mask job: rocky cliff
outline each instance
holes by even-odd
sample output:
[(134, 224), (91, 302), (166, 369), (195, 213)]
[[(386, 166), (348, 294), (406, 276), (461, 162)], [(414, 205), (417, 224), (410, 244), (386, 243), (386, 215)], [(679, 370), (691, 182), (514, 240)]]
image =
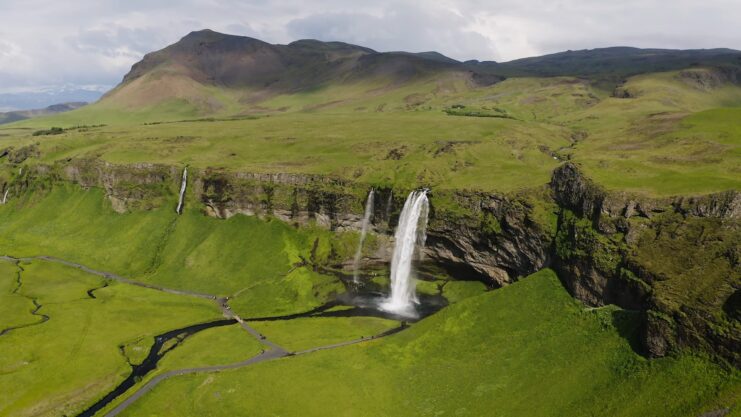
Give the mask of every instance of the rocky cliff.
[(625, 308), (640, 310), (644, 319), (641, 340), (646, 353), (652, 356), (662, 356), (674, 350), (690, 347), (715, 353), (737, 366), (741, 365), (741, 327), (739, 322), (741, 278), (739, 263), (741, 249), (741, 192), (732, 191), (697, 197), (680, 197), (655, 199), (605, 191), (586, 178), (575, 165), (566, 164), (555, 170), (551, 183), (554, 198), (561, 208), (554, 248), (554, 265), (565, 285), (574, 296), (593, 306), (613, 303)]
[[(549, 188), (512, 196), (461, 190), (431, 190), (431, 208), (425, 259), (456, 273), (457, 278), (481, 280), (493, 288), (505, 285), (549, 265), (557, 270), (566, 288), (577, 298), (591, 306), (614, 304), (641, 312), (643, 319), (641, 342), (646, 354), (657, 357), (688, 347), (713, 353), (740, 367), (741, 305), (740, 241), (741, 193), (734, 191), (704, 196), (655, 199), (606, 191), (589, 180), (576, 165), (568, 163), (555, 170)], [(271, 216), (299, 226), (311, 224), (337, 231), (359, 230), (369, 186), (326, 176), (287, 174), (261, 174), (190, 168), (187, 204), (198, 204), (205, 214), (225, 219), (238, 213), (263, 217)], [(17, 193), (41, 183), (42, 188), (57, 180), (72, 181), (84, 187), (103, 187), (115, 211), (142, 210), (176, 202), (182, 167), (147, 164), (120, 166), (96, 160), (72, 160), (53, 166), (38, 165), (5, 184)], [(366, 255), (365, 262), (388, 262), (393, 231), (408, 190), (378, 188), (371, 227), (379, 243), (375, 251)], [(346, 260), (336, 256), (329, 260), (339, 266)]]

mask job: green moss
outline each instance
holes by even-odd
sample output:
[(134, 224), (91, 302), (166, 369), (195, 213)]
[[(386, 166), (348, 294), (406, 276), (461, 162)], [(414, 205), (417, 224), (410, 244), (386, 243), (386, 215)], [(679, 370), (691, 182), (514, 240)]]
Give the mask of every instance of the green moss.
[(498, 220), (493, 214), (486, 212), (483, 217), (481, 224), (481, 230), (486, 233), (494, 235), (495, 234), (502, 234), (502, 228)]
[(579, 217), (569, 210), (565, 209), (561, 212), (559, 229), (556, 234), (555, 245), (556, 253), (561, 259), (568, 260), (578, 258), (589, 258), (599, 270), (605, 273), (615, 273), (623, 258), (623, 250), (622, 245), (617, 243), (610, 237), (602, 234), (593, 228), (591, 220)]

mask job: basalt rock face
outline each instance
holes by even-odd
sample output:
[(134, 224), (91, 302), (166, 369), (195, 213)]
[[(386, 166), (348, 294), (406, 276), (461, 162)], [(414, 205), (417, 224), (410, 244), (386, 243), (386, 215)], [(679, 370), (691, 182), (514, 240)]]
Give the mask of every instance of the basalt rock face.
[(566, 164), (555, 170), (551, 183), (554, 198), (561, 208), (554, 247), (553, 265), (565, 285), (574, 296), (593, 306), (612, 304), (641, 311), (644, 320), (641, 336), (643, 347), (650, 356), (663, 356), (672, 351), (688, 347), (700, 349), (721, 356), (738, 367), (741, 363), (741, 325), (739, 321), (741, 274), (739, 263), (741, 243), (741, 193), (732, 191), (697, 197), (684, 197), (653, 199), (621, 193), (607, 192), (587, 179), (574, 164)]
[(196, 193), (206, 208), (206, 215), (222, 218), (228, 218), (236, 214), (253, 215), (263, 217), (269, 215), (297, 225), (305, 225), (312, 221), (321, 226), (332, 230), (357, 229), (361, 227), (362, 215), (357, 213), (358, 197), (351, 186), (337, 179), (321, 176), (297, 174), (271, 174), (235, 173), (211, 170), (206, 170), (196, 180), (194, 188)]
[(425, 253), (428, 258), (467, 279), (478, 279), (493, 287), (497, 287), (511, 283), (548, 265), (551, 237), (539, 224), (532, 219), (532, 209), (526, 202), (497, 195), (475, 192), (464, 192), (456, 191), (445, 197), (453, 199), (458, 207), (462, 207), (465, 215), (452, 215), (441, 210), (435, 210), (434, 195), (432, 199), (433, 209), (429, 225)]
[(172, 196), (179, 179), (179, 170), (175, 167), (163, 165), (144, 163), (125, 165), (117, 165), (97, 160), (74, 160), (63, 166), (62, 171), (64, 178), (85, 188), (99, 187), (105, 190), (114, 210), (120, 213), (133, 209), (148, 209), (165, 204), (167, 198)]
[[(452, 198), (465, 208), (466, 216), (454, 215), (436, 208), (433, 197), (425, 255), (427, 259), (450, 270), (462, 272), (461, 276), (467, 279), (481, 280), (491, 286), (501, 286), (540, 269), (547, 264), (550, 239), (528, 215), (530, 208), (520, 203), (500, 196), (471, 192), (447, 192), (445, 198)], [(245, 215), (272, 216), (293, 224), (304, 225), (310, 222), (334, 230), (360, 230), (368, 186), (353, 184), (327, 177), (295, 174), (267, 174), (233, 173), (206, 170), (196, 182), (194, 187), (209, 215), (224, 218), (240, 213)], [(370, 226), (382, 242), (389, 243), (408, 190), (395, 190), (383, 188), (376, 190), (376, 202)], [(390, 261), (391, 245), (387, 244), (370, 261)]]
[[(425, 258), (458, 274), (465, 279), (479, 280), (492, 287), (503, 286), (548, 265), (551, 238), (531, 216), (532, 209), (527, 202), (488, 193), (461, 191), (442, 191), (433, 195)], [(190, 168), (188, 190), (203, 204), (205, 215), (226, 219), (236, 214), (263, 217), (273, 217), (298, 226), (313, 224), (335, 231), (360, 230), (369, 186), (326, 176), (299, 174), (268, 174), (235, 172), (212, 169), (200, 170)], [(175, 202), (182, 168), (155, 164), (116, 165), (97, 160), (72, 160), (59, 167), (43, 167), (59, 178), (76, 183), (85, 188), (98, 187), (103, 188), (114, 209), (119, 212), (152, 208)], [(389, 262), (392, 250), (393, 231), (409, 190), (395, 190), (380, 187), (376, 191), (376, 201), (370, 227), (377, 237), (378, 250), (364, 260), (369, 263)], [(437, 206), (436, 201), (452, 201), (458, 209), (452, 210)]]

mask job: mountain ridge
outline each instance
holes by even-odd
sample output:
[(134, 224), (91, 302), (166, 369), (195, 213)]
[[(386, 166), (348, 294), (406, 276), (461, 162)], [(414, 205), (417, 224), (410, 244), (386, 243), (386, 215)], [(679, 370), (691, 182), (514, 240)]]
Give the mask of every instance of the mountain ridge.
[(5, 124), (37, 117), (61, 113), (78, 109), (88, 104), (87, 102), (66, 102), (64, 103), (54, 104), (41, 109), (21, 110), (6, 112), (0, 112), (0, 124)]
[[(461, 62), (434, 51), (420, 52), (379, 52), (367, 47), (336, 41), (326, 42), (313, 39), (302, 39), (286, 44), (271, 44), (255, 38), (226, 34), (206, 29), (191, 32), (176, 42), (160, 50), (148, 53), (124, 76), (122, 82), (103, 97), (102, 101), (130, 109), (137, 109), (174, 101), (186, 103), (202, 115), (222, 113), (228, 109), (234, 114), (264, 112), (262, 103), (283, 95), (292, 96), (340, 87), (346, 92), (301, 107), (305, 110), (347, 101), (350, 94), (356, 100), (390, 93), (416, 83), (434, 84), (429, 95), (439, 91), (459, 91), (495, 84), (507, 78), (570, 76), (583, 78), (595, 84), (603, 83), (606, 90), (612, 90), (631, 75), (703, 66), (741, 66), (741, 52), (727, 49), (687, 50), (645, 49), (629, 47), (613, 47), (564, 52), (503, 62), (469, 60)], [(409, 96), (403, 101), (416, 100)]]

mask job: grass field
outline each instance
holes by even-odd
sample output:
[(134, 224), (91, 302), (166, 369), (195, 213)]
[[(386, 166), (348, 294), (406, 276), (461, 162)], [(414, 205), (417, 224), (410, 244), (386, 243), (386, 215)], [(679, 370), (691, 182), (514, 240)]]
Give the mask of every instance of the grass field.
[[(20, 416), (73, 414), (82, 410), (84, 406), (114, 387), (130, 372), (130, 367), (118, 347), (136, 340), (188, 325), (217, 319), (222, 315), (213, 303), (110, 282), (104, 289), (102, 279), (71, 268), (43, 262), (22, 263), (21, 286), (17, 294), (36, 300), (41, 307), (38, 312), (49, 317), (48, 322), (11, 331), (0, 338), (0, 393), (0, 415)], [(2, 303), (0, 307), (4, 323), (14, 305)], [(2, 262), (3, 283), (10, 273), (15, 280), (15, 271), (7, 268), (8, 263)], [(86, 290), (97, 288), (94, 299), (88, 296)]]
[(19, 288), (18, 275), (20, 271), (18, 267), (12, 263), (8, 262), (0, 262), (0, 331), (7, 329), (35, 324), (41, 322), (41, 317), (32, 315), (32, 311), (36, 309), (31, 299), (17, 292)]
[(399, 326), (400, 322), (372, 317), (320, 317), (318, 318), (301, 318), (283, 321), (250, 322), (250, 325), (264, 335), (290, 351), (295, 352), (315, 347), (373, 336)]
[[(0, 146), (20, 147), (37, 143), (42, 156), (28, 161), (47, 163), (78, 157), (95, 157), (118, 164), (152, 162), (243, 171), (326, 174), (375, 185), (392, 185), (406, 189), (423, 185), (439, 189), (467, 188), (508, 192), (544, 185), (558, 162), (553, 156), (568, 158), (584, 166), (590, 176), (609, 188), (655, 195), (698, 194), (741, 187), (737, 168), (741, 163), (740, 138), (736, 123), (741, 103), (741, 87), (727, 83), (708, 86), (681, 71), (633, 76), (620, 88), (630, 93), (630, 98), (618, 98), (577, 78), (513, 78), (489, 87), (474, 88), (456, 79), (419, 82), (380, 93), (370, 86), (348, 85), (277, 97), (266, 102), (259, 116), (237, 116), (231, 104), (210, 119), (192, 112), (186, 101), (169, 103), (141, 112), (122, 111), (106, 101), (74, 112), (12, 124), (0, 130)], [(31, 136), (34, 131), (55, 126), (97, 125), (103, 123), (109, 126), (70, 129), (57, 136)], [(712, 76), (711, 70), (693, 69), (699, 79)], [(465, 117), (469, 114), (493, 114), (499, 117)], [(449, 116), (444, 112), (454, 107), (460, 116)]]
[(255, 416), (422, 416), (445, 415), (470, 416), (593, 416), (695, 416), (715, 405), (717, 399), (738, 398), (740, 380), (737, 373), (729, 373), (701, 358), (688, 355), (648, 361), (633, 352), (629, 340), (637, 325), (629, 313), (608, 308), (588, 311), (568, 295), (552, 272), (546, 270), (508, 287), (462, 301), (396, 335), (370, 343), (262, 364), (249, 368), (212, 375), (191, 375), (168, 380), (127, 410), (126, 415), (237, 415), (247, 410)]

